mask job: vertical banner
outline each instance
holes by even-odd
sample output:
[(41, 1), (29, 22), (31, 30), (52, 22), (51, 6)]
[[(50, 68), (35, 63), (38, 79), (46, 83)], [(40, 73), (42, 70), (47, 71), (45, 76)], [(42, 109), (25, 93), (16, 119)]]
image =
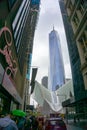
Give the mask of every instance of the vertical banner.
[(30, 76), (31, 64), (32, 59), (32, 55), (31, 52), (28, 56), (27, 69), (26, 79), (30, 80)]
[(32, 68), (32, 73), (31, 84), (30, 83), (31, 87), (31, 95), (33, 92), (35, 84), (35, 80), (37, 72), (37, 68)]

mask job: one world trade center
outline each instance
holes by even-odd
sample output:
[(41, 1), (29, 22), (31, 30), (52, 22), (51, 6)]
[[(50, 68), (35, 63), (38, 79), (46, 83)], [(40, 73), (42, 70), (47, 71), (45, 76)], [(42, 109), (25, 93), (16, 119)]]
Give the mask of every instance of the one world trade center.
[(53, 27), (53, 30), (50, 32), (49, 37), (49, 67), (48, 82), (48, 89), (52, 90), (50, 91), (55, 91), (57, 89), (65, 83), (65, 76), (64, 67), (62, 54), (60, 42), (58, 34), (56, 30), (55, 31)]

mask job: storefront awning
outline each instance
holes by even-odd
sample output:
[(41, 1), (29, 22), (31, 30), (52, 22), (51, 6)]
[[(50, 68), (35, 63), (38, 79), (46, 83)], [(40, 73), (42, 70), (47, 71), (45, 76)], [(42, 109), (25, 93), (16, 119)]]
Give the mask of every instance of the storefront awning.
[(65, 107), (70, 107), (74, 106), (75, 102), (76, 102), (74, 97), (73, 97), (69, 99), (68, 99), (63, 102), (62, 101), (62, 106)]

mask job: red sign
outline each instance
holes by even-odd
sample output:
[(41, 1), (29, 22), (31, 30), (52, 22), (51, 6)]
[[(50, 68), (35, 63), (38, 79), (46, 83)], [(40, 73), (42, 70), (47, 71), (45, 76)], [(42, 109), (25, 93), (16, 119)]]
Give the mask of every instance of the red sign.
[[(3, 49), (4, 50), (0, 49), (0, 53), (4, 55), (7, 63), (8, 65), (7, 69), (6, 67), (6, 73), (9, 75), (7, 76), (11, 76), (12, 73), (14, 77), (15, 77), (17, 70), (17, 64), (15, 60), (14, 60), (12, 56), (10, 47), (12, 44), (12, 36), (11, 32), (7, 27), (3, 27), (0, 31), (0, 38), (3, 34), (5, 37), (6, 44)], [(8, 33), (10, 37), (10, 42), (7, 37), (7, 33)]]

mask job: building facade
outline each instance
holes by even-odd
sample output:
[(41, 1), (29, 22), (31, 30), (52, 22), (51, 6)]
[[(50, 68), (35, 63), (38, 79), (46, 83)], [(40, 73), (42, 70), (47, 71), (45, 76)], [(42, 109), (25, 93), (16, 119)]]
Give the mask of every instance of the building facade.
[(87, 102), (86, 103), (87, 97), (86, 85), (87, 80), (86, 75), (87, 69), (87, 65), (86, 67), (87, 62), (85, 58), (85, 50), (87, 47), (85, 46), (87, 41), (87, 33), (85, 33), (87, 30), (87, 20), (86, 22), (87, 16), (87, 2), (84, 0), (76, 0), (78, 1), (72, 0), (61, 0), (63, 1), (59, 1), (61, 11), (64, 24), (65, 30), (67, 41), (68, 48), (69, 52), (71, 66), (72, 76), (74, 91), (75, 100), (63, 103), (64, 106), (68, 106), (76, 107), (76, 113), (84, 113), (86, 112)]
[[(30, 0), (7, 0), (3, 1), (0, 1), (0, 113), (6, 111), (7, 111), (18, 108), (23, 108), (24, 100), (24, 89), (25, 85), (26, 73), (28, 66), (29, 63), (31, 59), (28, 59), (29, 55), (32, 53), (33, 41), (35, 28), (37, 20), (36, 20), (38, 15), (37, 15), (39, 11), (39, 0), (37, 0), (37, 3), (33, 3), (36, 1)], [(36, 11), (31, 9), (33, 8), (37, 10)], [(36, 5), (37, 8), (35, 8)]]
[(85, 88), (86, 91), (87, 89), (87, 83), (86, 85), (87, 79), (87, 1), (85, 0), (80, 0), (80, 1), (78, 0), (77, 2), (73, 1), (73, 3), (71, 0), (68, 2), (67, 0), (66, 3), (65, 2), (67, 11), (70, 21), (71, 24), (73, 29), (74, 35), (76, 42), (76, 43), (78, 50), (80, 58), (81, 63), (80, 70), (81, 68), (81, 72), (83, 76)]
[[(30, 95), (32, 94), (29, 93), (30, 89), (30, 80), (33, 80), (31, 79), (30, 78), (30, 72), (32, 68), (31, 65), (32, 59), (32, 55), (33, 43), (35, 30), (37, 23), (39, 14), (40, 6), (40, 0), (31, 0), (30, 5), (30, 7), (29, 20), (28, 19), (29, 24), (27, 24), (27, 28), (26, 33), (28, 34), (29, 31), (28, 40), (27, 39), (28, 45), (26, 51), (27, 54), (26, 59), (27, 64), (26, 69), (26, 74), (25, 87), (26, 85), (25, 89), (25, 93), (24, 97), (25, 95), (24, 102), (25, 102), (24, 107), (25, 105), (24, 109), (26, 110), (28, 109), (26, 109), (30, 102)], [(34, 72), (33, 73), (34, 75)]]
[(59, 37), (57, 31), (56, 31), (53, 29), (49, 35), (49, 67), (48, 82), (48, 88), (53, 91), (54, 91), (64, 84), (65, 82), (65, 76), (64, 67), (62, 54), (60, 42)]
[(41, 83), (44, 87), (48, 88), (48, 77), (46, 76), (45, 75), (42, 79)]

